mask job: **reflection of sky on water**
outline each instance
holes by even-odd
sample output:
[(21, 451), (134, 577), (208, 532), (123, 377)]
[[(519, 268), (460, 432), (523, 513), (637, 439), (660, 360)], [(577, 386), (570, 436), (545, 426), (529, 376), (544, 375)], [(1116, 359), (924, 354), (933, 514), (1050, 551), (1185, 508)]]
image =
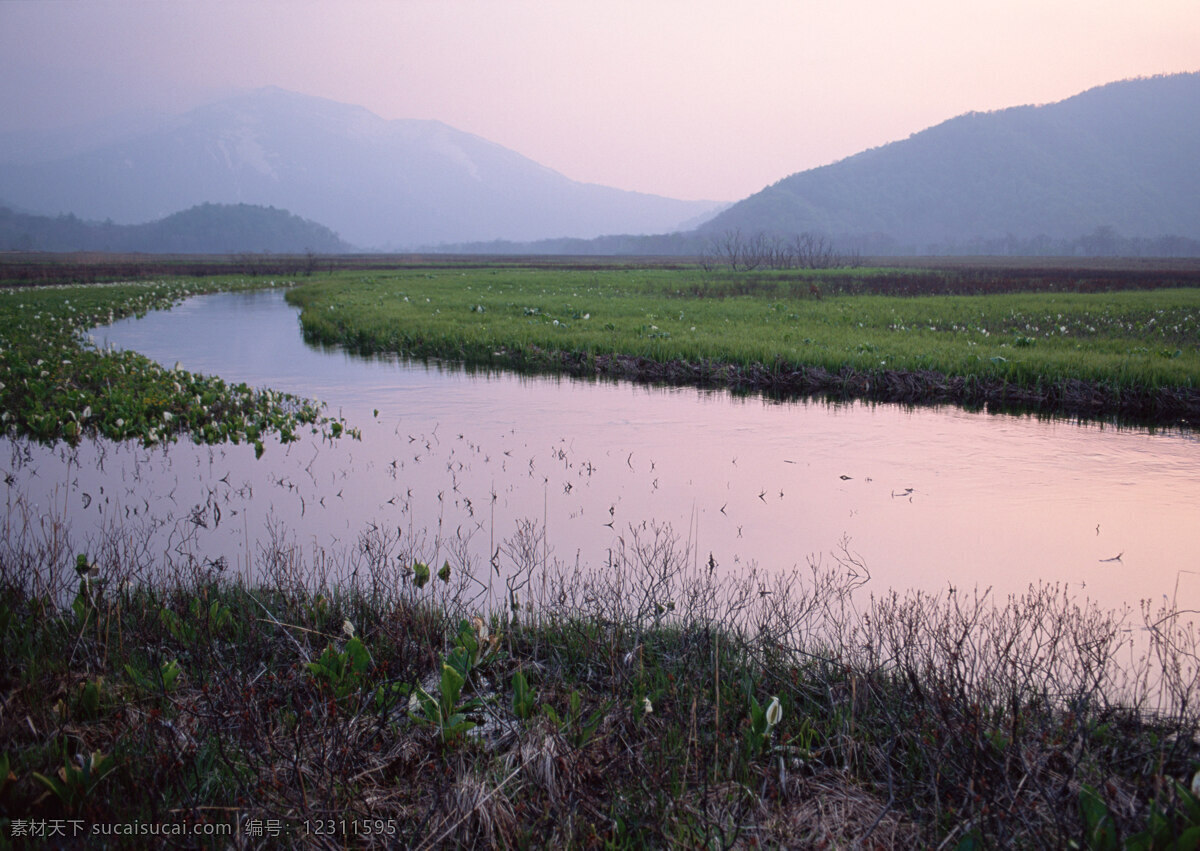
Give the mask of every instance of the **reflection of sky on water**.
[[(272, 514), (303, 542), (324, 545), (352, 542), (364, 524), (401, 525), (408, 534), (469, 534), (480, 565), (523, 517), (545, 523), (555, 556), (596, 566), (631, 523), (665, 522), (724, 567), (756, 563), (764, 569), (787, 568), (835, 549), (844, 535), (872, 571), (875, 590), (983, 585), (1005, 594), (1037, 581), (1068, 582), (1109, 606), (1170, 593), (1178, 580), (1182, 605), (1200, 595), (1200, 569), (1200, 457), (1196, 438), (942, 410), (807, 402), (781, 404), (716, 392), (503, 375), (482, 378), (448, 367), (414, 365), (315, 350), (302, 344), (295, 312), (275, 293), (213, 295), (95, 332), (95, 337), (195, 371), (320, 398), (363, 430), (362, 443), (271, 445), (260, 462), (247, 447), (198, 448), (182, 443), (166, 452), (111, 447), (103, 475), (90, 468), (86, 446), (70, 487), (58, 453), (35, 452), (37, 476), (22, 475), (22, 486), (70, 507), (73, 525), (138, 504), (178, 515), (216, 490), (228, 500), (222, 530), (203, 528), (211, 546), (240, 564)], [(147, 473), (136, 481), (127, 470), (137, 457)], [(108, 502), (95, 498), (103, 485)]]

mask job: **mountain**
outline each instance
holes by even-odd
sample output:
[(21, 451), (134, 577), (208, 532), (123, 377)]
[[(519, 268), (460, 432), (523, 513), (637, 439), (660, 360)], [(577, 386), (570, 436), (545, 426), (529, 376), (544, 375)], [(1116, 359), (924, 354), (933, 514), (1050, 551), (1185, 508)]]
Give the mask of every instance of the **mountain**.
[(326, 227), (277, 209), (242, 204), (232, 205), (203, 204), (150, 223), (138, 225), (86, 222), (72, 215), (53, 217), (31, 215), (0, 207), (0, 250), (97, 251), (193, 254), (273, 253), (280, 254), (325, 254), (344, 253), (352, 249)]
[[(528, 240), (552, 237), (592, 237), (608, 233), (647, 233), (677, 230), (681, 224), (719, 208), (716, 202), (678, 200), (573, 181), (510, 150), (433, 120), (385, 120), (363, 108), (267, 87), (157, 121), (153, 128), (129, 136), (102, 135), (89, 149), (32, 161), (28, 144), (0, 148), (0, 197), (17, 206), (48, 214), (69, 213), (86, 218), (143, 223), (204, 202), (272, 205), (325, 224), (356, 246), (375, 248), (408, 248), (441, 243), (499, 239)], [(48, 151), (69, 150), (67, 144), (43, 142)]]
[(794, 174), (741, 201), (702, 225), (699, 232), (712, 235), (739, 229), (743, 232), (815, 233), (883, 243), (920, 252), (1006, 237), (1027, 241), (1071, 239), (1096, 232), (1143, 238), (1171, 235), (1200, 239), (1200, 72), (1129, 80), (1098, 87), (1055, 104), (965, 114), (896, 142), (868, 150), (835, 163)]

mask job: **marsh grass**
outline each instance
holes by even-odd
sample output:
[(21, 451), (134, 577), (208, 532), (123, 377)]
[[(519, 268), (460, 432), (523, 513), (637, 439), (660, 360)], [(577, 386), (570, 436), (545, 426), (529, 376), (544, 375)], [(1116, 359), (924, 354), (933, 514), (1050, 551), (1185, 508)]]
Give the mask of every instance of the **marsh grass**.
[(300, 429), (309, 428), (332, 437), (344, 432), (345, 422), (324, 415), (319, 404), (293, 396), (224, 382), (220, 378), (195, 375), (181, 368), (168, 369), (137, 353), (101, 349), (85, 336), (89, 328), (150, 310), (168, 308), (188, 296), (210, 292), (274, 286), (274, 281), (248, 282), (238, 279), (0, 289), (0, 420), (4, 433), (51, 443), (62, 440), (74, 444), (87, 435), (101, 435), (115, 440), (136, 439), (147, 445), (170, 442), (185, 434), (198, 443), (251, 442), (261, 454), (264, 436), (277, 435), (284, 443), (294, 439)]
[[(1062, 847), (1111, 835), (1121, 842), (1146, 829), (1156, 812), (1178, 831), (1194, 822), (1186, 786), (1199, 766), (1197, 632), (1182, 610), (1103, 613), (1049, 585), (1000, 601), (978, 591), (871, 595), (866, 567), (844, 548), (787, 575), (726, 574), (692, 554), (669, 528), (637, 527), (596, 570), (551, 559), (533, 527), (519, 528), (503, 548), (504, 594), (492, 599), (458, 565), (418, 586), (412, 564), (421, 555), (372, 527), (346, 552), (306, 551), (279, 539), (260, 546), (259, 583), (157, 563), (133, 542), (93, 542), (84, 554), (68, 530), (53, 521), (7, 537), (0, 552), (1, 740), (10, 773), (0, 789), (2, 834), (52, 820), (229, 824), (247, 846), (560, 847), (690, 846)], [(451, 702), (473, 726), (459, 735), (422, 717), (420, 693)], [(447, 666), (466, 673), (447, 697)], [(776, 698), (772, 725), (755, 719)]]
[(914, 295), (905, 280), (922, 281), (926, 291), (955, 293), (954, 274), (872, 269), (833, 272), (740, 274), (694, 269), (480, 269), (342, 273), (290, 291), (287, 299), (301, 308), (305, 338), (366, 353), (384, 351), (508, 368), (614, 375), (694, 383), (729, 383), (792, 392), (815, 390), (931, 401), (1002, 402), (1099, 414), (1132, 413), (1167, 421), (1200, 413), (1200, 289), (1175, 287), (1101, 292), (1019, 291), (1021, 281), (998, 275), (991, 288), (972, 271), (967, 294)]

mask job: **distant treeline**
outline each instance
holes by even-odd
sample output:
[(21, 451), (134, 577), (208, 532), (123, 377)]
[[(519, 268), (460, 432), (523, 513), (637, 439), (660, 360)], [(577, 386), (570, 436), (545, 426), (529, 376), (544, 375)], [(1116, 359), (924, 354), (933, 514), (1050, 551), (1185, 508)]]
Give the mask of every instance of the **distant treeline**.
[(65, 252), (84, 251), (158, 253), (169, 254), (231, 254), (251, 252), (337, 254), (353, 250), (330, 229), (276, 208), (250, 205), (203, 204), (150, 223), (131, 225), (84, 221), (70, 214), (53, 217), (19, 213), (0, 206), (0, 250)]
[[(530, 242), (496, 241), (437, 245), (421, 249), (421, 253), (500, 256), (529, 255), (698, 258), (702, 263), (740, 268), (821, 268), (857, 265), (858, 257), (952, 256), (1065, 257), (1200, 257), (1200, 240), (1181, 236), (1125, 237), (1110, 225), (1073, 238), (993, 236), (952, 243), (907, 244), (886, 234), (830, 235), (733, 228), (717, 234), (697, 231), (650, 235), (610, 235), (592, 239), (562, 238)], [(329, 228), (277, 208), (243, 204), (203, 204), (150, 223), (133, 225), (85, 221), (74, 215), (44, 216), (20, 213), (0, 206), (0, 251), (139, 253), (189, 255), (338, 255), (358, 252)]]
[(1027, 256), (1139, 257), (1200, 257), (1200, 240), (1174, 235), (1166, 235), (1155, 237), (1125, 237), (1110, 226), (1101, 226), (1089, 233), (1072, 239), (1056, 239), (1043, 235), (1022, 239), (1010, 234), (1003, 237), (975, 240), (958, 244), (914, 247), (913, 254)]
[(1200, 240), (1174, 235), (1154, 237), (1126, 237), (1110, 226), (1101, 226), (1089, 233), (1072, 238), (1054, 238), (1044, 235), (1022, 238), (1010, 234), (951, 243), (906, 244), (886, 234), (825, 236), (811, 233), (787, 233), (765, 230), (747, 232), (734, 228), (716, 235), (692, 232), (651, 235), (615, 235), (589, 239), (549, 239), (530, 242), (494, 241), (424, 247), (423, 252), (459, 254), (677, 257), (693, 257), (727, 266), (731, 256), (739, 267), (745, 261), (773, 268), (807, 267), (814, 268), (857, 264), (858, 257), (952, 256), (1069, 257), (1200, 257)]

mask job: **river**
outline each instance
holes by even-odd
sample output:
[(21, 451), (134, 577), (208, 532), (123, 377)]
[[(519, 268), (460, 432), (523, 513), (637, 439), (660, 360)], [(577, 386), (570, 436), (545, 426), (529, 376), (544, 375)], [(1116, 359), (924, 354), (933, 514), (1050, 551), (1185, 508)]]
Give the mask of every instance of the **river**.
[(155, 528), (155, 548), (224, 562), (228, 569), (249, 574), (269, 541), (285, 540), (313, 552), (354, 546), (364, 528), (391, 528), (432, 561), (451, 560), (480, 574), (526, 520), (546, 534), (538, 544), (547, 559), (601, 569), (613, 546), (668, 525), (695, 562), (767, 574), (800, 565), (851, 560), (870, 574), (870, 591), (989, 587), (996, 596), (1022, 591), (1032, 582), (1058, 583), (1109, 608), (1178, 596), (1180, 606), (1200, 599), (1200, 449), (1195, 435), (937, 408), (807, 400), (782, 402), (718, 391), (467, 371), (452, 365), (363, 358), (308, 346), (302, 341), (297, 313), (278, 292), (209, 295), (94, 331), (97, 342), (137, 350), (167, 365), (320, 399), (361, 431), (361, 441), (304, 439), (287, 447), (271, 442), (260, 460), (249, 446), (195, 447), (185, 441), (165, 449), (85, 443), (76, 450), (15, 446), (6, 469), (31, 505), (57, 513), (83, 539), (126, 521)]

